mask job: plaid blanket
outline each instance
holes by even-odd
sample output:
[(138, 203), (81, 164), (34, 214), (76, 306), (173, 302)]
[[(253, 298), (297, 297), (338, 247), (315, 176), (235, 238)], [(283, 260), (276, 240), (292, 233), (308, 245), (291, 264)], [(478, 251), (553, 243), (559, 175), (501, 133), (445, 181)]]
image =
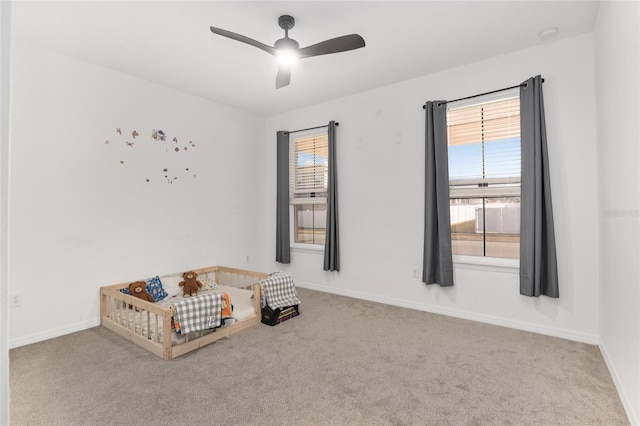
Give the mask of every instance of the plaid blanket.
[(287, 274), (283, 272), (274, 272), (267, 278), (260, 282), (266, 303), (270, 308), (274, 309), (281, 308), (293, 305), (297, 305), (301, 303), (297, 295), (293, 279)]
[(183, 334), (196, 331), (219, 327), (221, 324), (221, 314), (222, 300), (220, 294), (216, 293), (208, 293), (192, 297), (186, 298), (174, 304), (173, 306), (175, 326)]

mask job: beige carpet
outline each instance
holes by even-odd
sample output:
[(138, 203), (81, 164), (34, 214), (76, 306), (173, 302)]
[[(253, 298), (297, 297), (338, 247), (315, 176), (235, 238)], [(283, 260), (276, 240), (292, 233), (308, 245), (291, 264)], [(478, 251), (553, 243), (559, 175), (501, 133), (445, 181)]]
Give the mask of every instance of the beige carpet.
[(144, 425), (256, 425), (261, 424), (334, 425), (365, 424), (480, 425), (624, 425), (629, 424), (598, 347), (530, 333), (301, 289), (301, 316), (271, 328), (262, 324), (172, 361), (163, 361), (105, 329), (98, 327), (10, 351), (11, 425), (99, 425), (103, 424)]

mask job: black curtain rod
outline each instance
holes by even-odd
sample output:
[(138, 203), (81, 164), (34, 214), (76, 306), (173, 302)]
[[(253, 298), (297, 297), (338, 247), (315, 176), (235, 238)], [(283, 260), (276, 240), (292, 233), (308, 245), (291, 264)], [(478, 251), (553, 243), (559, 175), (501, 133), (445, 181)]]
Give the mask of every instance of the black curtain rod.
[[(526, 87), (527, 83), (523, 83), (518, 85), (501, 89), (496, 90), (483, 93), (465, 97), (449, 101), (444, 101), (445, 105), (447, 103), (451, 103), (460, 101), (474, 98), (487, 95), (504, 91), (509, 90), (520, 87)], [(426, 110), (426, 105), (423, 105), (422, 108)], [(438, 106), (442, 106), (442, 103), (439, 103)], [(544, 83), (544, 79), (541, 79), (542, 83)]]
[[(292, 131), (288, 131), (284, 133), (287, 134), (288, 134), (300, 132), (304, 131), (317, 129), (321, 128), (328, 127), (328, 125), (321, 125), (323, 126), (309, 127), (311, 128), (300, 129)], [(334, 124), (337, 126), (340, 124), (337, 122)]]

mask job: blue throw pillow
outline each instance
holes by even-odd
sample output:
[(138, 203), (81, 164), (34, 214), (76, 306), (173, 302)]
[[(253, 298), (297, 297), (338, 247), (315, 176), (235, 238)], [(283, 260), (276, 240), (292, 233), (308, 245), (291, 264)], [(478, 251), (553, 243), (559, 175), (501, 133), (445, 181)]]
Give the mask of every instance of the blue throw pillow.
[(161, 300), (168, 296), (168, 294), (163, 288), (160, 278), (157, 276), (152, 278), (147, 281), (146, 288), (147, 292), (152, 295), (154, 303)]
[[(160, 278), (157, 276), (146, 281), (146, 289), (148, 293), (152, 295), (154, 303), (161, 300), (168, 296), (168, 294), (163, 288)], [(128, 287), (120, 289), (121, 293), (129, 295), (131, 294)]]

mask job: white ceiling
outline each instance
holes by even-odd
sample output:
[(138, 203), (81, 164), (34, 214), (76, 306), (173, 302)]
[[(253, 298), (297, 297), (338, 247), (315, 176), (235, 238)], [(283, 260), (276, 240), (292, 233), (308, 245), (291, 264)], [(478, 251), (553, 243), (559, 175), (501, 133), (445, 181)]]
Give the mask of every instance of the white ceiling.
[[(267, 116), (405, 80), (544, 43), (537, 35), (549, 26), (559, 28), (557, 40), (589, 32), (593, 29), (598, 1), (349, 1), (300, 1), (278, 2), (215, 1), (111, 2), (81, 1), (69, 2), (48, 1), (44, 2), (13, 2), (13, 32), (15, 40), (43, 46), (71, 56), (263, 116)], [(288, 34), (304, 47), (337, 36), (358, 33), (366, 40), (366, 47), (353, 51), (304, 59), (294, 66), (290, 86), (275, 90), (275, 77), (278, 67), (275, 58), (257, 48), (212, 34), (208, 26), (215, 26), (244, 35), (270, 45), (285, 34), (277, 25), (278, 16), (290, 13), (296, 20), (296, 26)]]

